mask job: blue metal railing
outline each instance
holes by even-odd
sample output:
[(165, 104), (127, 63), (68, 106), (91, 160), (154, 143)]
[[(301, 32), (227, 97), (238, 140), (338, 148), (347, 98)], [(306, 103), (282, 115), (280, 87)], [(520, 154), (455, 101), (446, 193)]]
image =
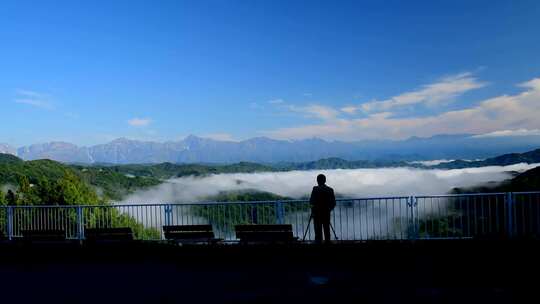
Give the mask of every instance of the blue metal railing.
[[(505, 193), (455, 194), (383, 197), (348, 199), (338, 199), (331, 218), (333, 227), (340, 240), (394, 240), (446, 238), (450, 239), (471, 238), (479, 238), (536, 237), (540, 236), (540, 192)], [(65, 231), (67, 239), (84, 239), (84, 230), (88, 228), (132, 227), (138, 240), (160, 240), (164, 238), (161, 229), (163, 225), (177, 225), (210, 224), (218, 238), (230, 241), (236, 240), (234, 226), (240, 224), (292, 224), (294, 236), (301, 238), (307, 230), (307, 240), (312, 240), (314, 235), (312, 226), (308, 226), (310, 207), (308, 200), (292, 200), (286, 201), (232, 202), (223, 203), (215, 202), (180, 204), (147, 204), (59, 206), (0, 206), (0, 231), (9, 239), (21, 237), (24, 230), (35, 230), (48, 229)]]

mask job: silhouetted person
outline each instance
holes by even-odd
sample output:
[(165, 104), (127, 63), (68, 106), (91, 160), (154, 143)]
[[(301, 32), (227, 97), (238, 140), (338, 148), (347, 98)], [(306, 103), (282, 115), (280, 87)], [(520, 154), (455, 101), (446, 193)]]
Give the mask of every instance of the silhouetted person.
[(334, 190), (326, 185), (326, 176), (320, 173), (317, 177), (318, 186), (313, 187), (310, 199), (315, 233), (315, 240), (318, 244), (322, 242), (322, 233), (324, 229), (324, 237), (326, 242), (330, 242), (330, 215), (336, 204)]

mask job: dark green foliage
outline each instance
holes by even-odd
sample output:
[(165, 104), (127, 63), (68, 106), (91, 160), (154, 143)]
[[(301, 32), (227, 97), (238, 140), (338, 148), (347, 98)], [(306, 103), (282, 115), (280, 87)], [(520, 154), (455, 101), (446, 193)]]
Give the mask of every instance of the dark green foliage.
[(8, 191), (5, 198), (7, 205), (12, 206), (16, 205), (18, 200), (16, 195), (12, 190), (8, 190)]
[(101, 200), (120, 200), (122, 196), (133, 192), (137, 190), (157, 185), (161, 182), (156, 178), (138, 177), (129, 177), (122, 173), (117, 172), (113, 169), (108, 167), (95, 167), (71, 166), (48, 160), (23, 161), (14, 156), (5, 154), (0, 154), (0, 185), (18, 185), (20, 188), (19, 193), (25, 193), (25, 203), (36, 204), (35, 198), (29, 197), (37, 192), (28, 189), (29, 187), (36, 188), (43, 202), (54, 202), (59, 197), (53, 197), (48, 195), (52, 189), (61, 190), (69, 192), (69, 187), (57, 184), (60, 179), (68, 177), (68, 182), (74, 183), (77, 189), (85, 193), (89, 193), (89, 189), (85, 189), (81, 184), (89, 185), (98, 189), (103, 192)]
[[(129, 192), (142, 187), (147, 187), (158, 184), (158, 180), (143, 178), (132, 178), (107, 170), (92, 169), (84, 170), (80, 167), (72, 167), (48, 160), (31, 161), (25, 162), (13, 157), (0, 155), (0, 184), (9, 184), (17, 187), (16, 191), (9, 190), (5, 196), (0, 191), (0, 205), (9, 205), (13, 206), (22, 205), (28, 206), (47, 205), (57, 205), (61, 206), (84, 205), (97, 206), (92, 208), (86, 208), (86, 226), (93, 227), (97, 223), (110, 225), (118, 227), (132, 227), (136, 238), (159, 238), (159, 231), (152, 228), (146, 228), (129, 215), (124, 214), (113, 208), (107, 208), (107, 199), (117, 197), (121, 193)], [(62, 228), (74, 227), (77, 217), (75, 209), (71, 208), (55, 209), (63, 213), (58, 223), (48, 218), (49, 225)], [(19, 229), (23, 229), (34, 221), (34, 216), (31, 211), (18, 215), (14, 224)], [(105, 195), (101, 198), (97, 195), (95, 187), (100, 187), (105, 190)], [(0, 232), (3, 228), (5, 216), (0, 216)], [(105, 218), (109, 222), (102, 222)], [(4, 208), (0, 212), (5, 212)]]
[(136, 239), (160, 239), (160, 231), (154, 228), (146, 228), (132, 217), (126, 214), (122, 213), (117, 209), (113, 208), (109, 208), (106, 206), (97, 206), (95, 207), (88, 207), (84, 209), (85, 222), (87, 227), (106, 227), (110, 228), (119, 227), (130, 227), (132, 230)]
[(30, 184), (28, 177), (23, 175), (19, 176), (19, 180), (17, 184), (18, 188), (15, 195), (10, 189), (6, 198), (9, 205), (76, 205), (80, 204), (89, 205), (94, 205), (102, 203), (93, 188), (81, 180), (77, 175), (67, 169), (62, 177), (54, 180), (50, 180), (41, 178), (34, 184)]
[(51, 180), (55, 180), (63, 177), (68, 172), (72, 170), (69, 167), (55, 161), (47, 160), (23, 161), (19, 159), (19, 161), (12, 160), (13, 156), (5, 157), (0, 158), (0, 185), (9, 184), (15, 185), (19, 183), (21, 177), (25, 176), (30, 184), (34, 184), (43, 179)]
[[(164, 179), (187, 176), (203, 176), (211, 174), (236, 173), (276, 172), (296, 170), (337, 169), (373, 168), (384, 167), (403, 167), (412, 165), (405, 162), (381, 161), (350, 161), (338, 158), (329, 158), (316, 161), (300, 163), (280, 163), (271, 165), (267, 165), (248, 162), (241, 162), (233, 164), (224, 165), (216, 164), (175, 164), (171, 163), (151, 164), (138, 164), (107, 166), (94, 166), (86, 168), (108, 169), (118, 173), (142, 177), (150, 177), (158, 179)], [(417, 167), (423, 167), (420, 165), (413, 165)]]
[(0, 153), (0, 163), (19, 163), (24, 161), (15, 156), (10, 154), (6, 154)]
[(506, 192), (534, 191), (540, 191), (540, 167), (537, 167), (518, 174), (513, 178), (499, 183), (489, 183), (485, 185), (475, 187), (463, 188), (456, 188), (452, 189), (451, 193), (459, 194), (460, 193), (483, 193)]
[(285, 163), (275, 166), (278, 168), (284, 170), (308, 170), (349, 169), (368, 168), (391, 167), (401, 167), (412, 166), (409, 163), (400, 161), (383, 161), (385, 160), (377, 161), (370, 161), (366, 160), (350, 161), (339, 158), (327, 158), (315, 161), (300, 163)]
[(187, 176), (202, 176), (210, 174), (231, 173), (246, 173), (261, 172), (276, 171), (272, 167), (254, 163), (244, 162), (239, 162), (241, 163), (226, 165), (213, 165), (191, 164), (174, 164), (170, 163), (152, 164), (154, 165), (146, 164), (118, 165), (116, 166), (97, 166), (92, 168), (107, 169), (125, 175), (127, 174), (142, 177), (150, 177), (158, 179), (164, 179)]
[(0, 206), (4, 206), (8, 204), (7, 203), (6, 197), (3, 191), (0, 188)]
[[(190, 211), (193, 215), (207, 219), (209, 223), (222, 228), (229, 232), (233, 230), (235, 225), (244, 224), (277, 224), (277, 206), (274, 201), (280, 201), (289, 200), (292, 198), (283, 197), (272, 193), (253, 190), (244, 190), (242, 191), (236, 191), (222, 192), (215, 196), (207, 197), (207, 201), (224, 202), (273, 201), (269, 203), (245, 204), (226, 204), (204, 205), (195, 205), (191, 206)], [(309, 209), (309, 204), (287, 203), (282, 204), (284, 214), (290, 214), (296, 212), (307, 212)]]
[(225, 204), (205, 205), (195, 205), (191, 206), (190, 211), (193, 215), (207, 219), (209, 223), (215, 226), (220, 227), (226, 231), (232, 231), (235, 225), (244, 224), (276, 224), (276, 211), (275, 204), (229, 204), (223, 203)]
[(423, 216), (418, 218), (418, 236), (422, 238), (458, 237), (466, 236), (463, 233), (465, 229), (464, 223), (467, 224), (466, 212), (461, 211), (453, 204), (446, 209), (443, 216), (433, 215), (434, 214)]
[(285, 197), (275, 194), (268, 192), (260, 191), (253, 189), (246, 189), (248, 190), (232, 191), (223, 191), (214, 196), (212, 196), (205, 198), (206, 201), (225, 202), (251, 201), (272, 201), (285, 200), (289, 200), (292, 198)]
[(501, 189), (514, 192), (521, 191), (540, 191), (540, 167), (536, 167), (520, 174), (511, 180), (508, 184), (502, 185)]
[(153, 177), (137, 176), (130, 177), (123, 173), (117, 171), (110, 167), (93, 167), (73, 166), (73, 168), (84, 181), (102, 191), (102, 197), (106, 200), (121, 200), (123, 196), (132, 193), (137, 190), (144, 189), (158, 185), (162, 182), (158, 179)]

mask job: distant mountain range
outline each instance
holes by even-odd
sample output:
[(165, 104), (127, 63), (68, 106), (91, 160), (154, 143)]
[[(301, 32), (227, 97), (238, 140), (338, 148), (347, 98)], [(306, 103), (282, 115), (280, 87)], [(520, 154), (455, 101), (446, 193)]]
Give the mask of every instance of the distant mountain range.
[(48, 159), (69, 163), (93, 164), (98, 163), (106, 164), (179, 163), (233, 163), (242, 161), (268, 163), (308, 162), (326, 158), (341, 158), (345, 160), (388, 161), (402, 161), (448, 159), (471, 159), (486, 158), (510, 152), (523, 152), (540, 147), (540, 136), (477, 137), (469, 134), (459, 135), (439, 135), (427, 138), (412, 137), (406, 140), (367, 140), (354, 142), (328, 141), (317, 138), (293, 141), (281, 140), (259, 137), (237, 142), (215, 140), (191, 135), (180, 141), (160, 142), (141, 141), (120, 138), (105, 144), (83, 147), (64, 142), (53, 142), (22, 147), (17, 149), (6, 144), (0, 144), (0, 153), (13, 154), (25, 160)]

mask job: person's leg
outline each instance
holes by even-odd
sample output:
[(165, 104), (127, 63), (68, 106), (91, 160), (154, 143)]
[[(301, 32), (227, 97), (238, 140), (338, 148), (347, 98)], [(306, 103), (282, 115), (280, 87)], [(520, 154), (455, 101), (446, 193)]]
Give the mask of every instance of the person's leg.
[(313, 216), (313, 220), (315, 235), (315, 241), (318, 243), (322, 243), (322, 223), (320, 217), (320, 216), (315, 215)]
[(331, 241), (330, 226), (330, 213), (324, 215), (323, 223), (324, 233), (324, 238), (326, 242), (327, 242)]

